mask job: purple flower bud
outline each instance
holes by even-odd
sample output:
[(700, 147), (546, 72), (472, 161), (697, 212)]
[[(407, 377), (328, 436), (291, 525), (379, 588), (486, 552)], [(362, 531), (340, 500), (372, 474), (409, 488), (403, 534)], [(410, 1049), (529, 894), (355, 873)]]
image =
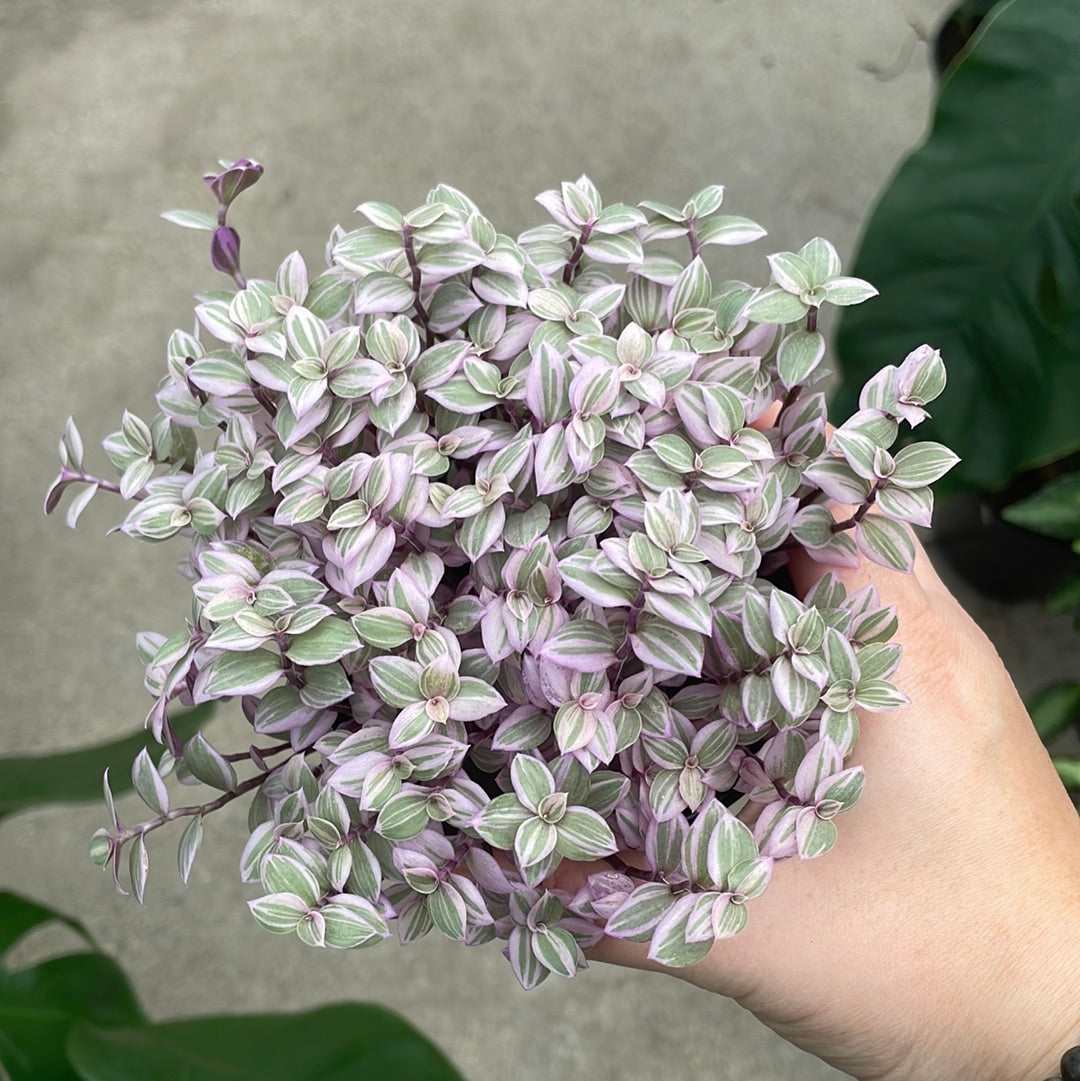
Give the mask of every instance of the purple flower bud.
[(217, 198), (222, 207), (227, 208), (238, 194), (255, 184), (263, 174), (263, 167), (260, 163), (247, 159), (239, 159), (222, 172), (204, 174), (203, 179)]
[(239, 272), (240, 239), (238, 233), (229, 226), (220, 226), (214, 231), (211, 242), (211, 260), (215, 269), (235, 277)]

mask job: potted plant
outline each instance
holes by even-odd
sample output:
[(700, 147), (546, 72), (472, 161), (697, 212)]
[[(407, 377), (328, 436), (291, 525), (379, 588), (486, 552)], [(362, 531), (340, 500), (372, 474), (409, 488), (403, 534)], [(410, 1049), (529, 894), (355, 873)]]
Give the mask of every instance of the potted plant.
[[(240, 872), (259, 891), (250, 908), (262, 927), (321, 947), (358, 948), (396, 933), (406, 943), (435, 930), (472, 946), (497, 938), (524, 987), (585, 968), (584, 951), (604, 934), (648, 941), (658, 963), (685, 966), (746, 925), (748, 904), (766, 889), (776, 860), (823, 856), (863, 787), (863, 769), (844, 765), (859, 733), (854, 707), (887, 711), (906, 701), (889, 679), (900, 658), (895, 613), (869, 587), (849, 596), (832, 574), (801, 600), (783, 587), (783, 564), (796, 544), (828, 564), (868, 559), (903, 572), (915, 557), (908, 523), (929, 524), (933, 483), (958, 460), (940, 443), (920, 443), (889, 453), (903, 423), (917, 425), (946, 383), (940, 355), (923, 345), (870, 378), (855, 416), (827, 431), (820, 305), (853, 305), (875, 294), (865, 281), (843, 275), (835, 249), (821, 237), (768, 258), (771, 282), (713, 281), (706, 249), (758, 240), (765, 230), (721, 209), (723, 188), (706, 186), (679, 209), (655, 202), (606, 205), (585, 175), (537, 197), (551, 220), (514, 238), (500, 233), (465, 194), (441, 183), (411, 212), (366, 201), (359, 228), (332, 230), (322, 271), (293, 251), (270, 278), (246, 278), (228, 208), (263, 172), (245, 159), (206, 176), (218, 213), (170, 212), (171, 221), (211, 232), (211, 258), (233, 287), (197, 297), (197, 331), (172, 334), (153, 419), (128, 414), (103, 446), (120, 479), (90, 473), (74, 422), (61, 441), (62, 470), (45, 503), (48, 512), (74, 487), (69, 524), (98, 490), (131, 503), (120, 531), (151, 543), (182, 537), (193, 615), (171, 635), (147, 632), (138, 641), (152, 703), (146, 722), (163, 751), (136, 755), (131, 781), (153, 817), (134, 827), (119, 822), (105, 777), (110, 823), (92, 838), (91, 857), (144, 899), (149, 836), (180, 821), (179, 870), (187, 881), (211, 811), (247, 796), (250, 832)], [(226, 753), (205, 728), (180, 734), (176, 708), (238, 698), (254, 733), (250, 747)], [(579, 892), (559, 887), (561, 862), (610, 860)], [(210, 801), (177, 806), (166, 780), (217, 789)], [(641, 866), (630, 877), (618, 854), (630, 849)], [(752, 829), (739, 816), (751, 802), (760, 806)], [(654, 246), (676, 240), (683, 259)], [(827, 500), (853, 508), (836, 520)]]

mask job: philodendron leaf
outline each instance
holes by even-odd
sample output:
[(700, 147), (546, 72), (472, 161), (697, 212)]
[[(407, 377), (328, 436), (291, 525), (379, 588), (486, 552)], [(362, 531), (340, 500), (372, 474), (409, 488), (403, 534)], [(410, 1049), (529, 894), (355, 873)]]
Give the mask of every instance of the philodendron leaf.
[(0, 892), (0, 1064), (13, 1081), (81, 1081), (82, 1075), (72, 1067), (65, 1049), (65, 1039), (73, 1024), (83, 1018), (106, 1025), (139, 1023), (143, 1016), (124, 974), (109, 958), (95, 952), (61, 956), (12, 973), (3, 964), (3, 955), (29, 931), (55, 921), (66, 924), (94, 945), (82, 924), (42, 905), (12, 893)]
[[(17, 811), (48, 803), (81, 802), (96, 802), (101, 799), (101, 775), (109, 768), (113, 795), (119, 795), (131, 789), (132, 763), (143, 749), (158, 747), (149, 731), (141, 731), (110, 743), (96, 745), (79, 750), (48, 755), (15, 756), (0, 758), (0, 818)], [(179, 715), (170, 722), (180, 739), (185, 741), (209, 720), (214, 704), (206, 704)]]
[(1058, 458), (1079, 446), (1080, 369), (1075, 362), (1080, 335), (1080, 291), (1070, 285), (1080, 274), (1080, 244), (1076, 224), (1076, 202), (1080, 191), (1080, 8), (1073, 0), (1016, 0), (998, 5), (943, 83), (930, 136), (905, 162), (882, 197), (866, 229), (853, 273), (874, 283), (881, 290), (877, 301), (843, 312), (836, 341), (845, 379), (833, 407), (839, 416), (854, 412), (862, 383), (885, 364), (896, 364), (923, 341), (933, 342), (949, 365), (949, 383), (925, 428), (926, 435), (940, 438), (962, 456), (951, 485), (995, 489), (1026, 468)]
[(1059, 682), (1041, 688), (1031, 700), (1028, 706), (1030, 716), (1039, 735), (1043, 741), (1049, 743), (1063, 733), (1071, 726), (1080, 724), (1080, 682)]
[(1080, 758), (1063, 756), (1053, 756), (1052, 761), (1060, 779), (1066, 788), (1076, 792), (1080, 792)]
[(87, 942), (91, 947), (96, 948), (96, 944), (86, 927), (82, 923), (51, 908), (17, 894), (0, 891), (0, 967), (7, 951), (27, 933), (37, 927), (52, 921), (63, 923)]
[(179, 1078), (197, 1078), (201, 1081), (230, 1081), (256, 1077), (263, 1081), (354, 1081), (358, 1078), (392, 1078), (396, 1081), (462, 1081), (459, 1074), (440, 1051), (400, 1017), (375, 1005), (342, 1003), (299, 1014), (214, 1017), (160, 1024), (107, 1027), (89, 1024), (79, 1025), (68, 1040), (68, 1051), (83, 1081), (175, 1081)]
[(1057, 478), (1032, 495), (1005, 508), (1002, 512), (1003, 518), (1013, 524), (1035, 532), (1064, 540), (1072, 540), (1080, 536), (1080, 471)]

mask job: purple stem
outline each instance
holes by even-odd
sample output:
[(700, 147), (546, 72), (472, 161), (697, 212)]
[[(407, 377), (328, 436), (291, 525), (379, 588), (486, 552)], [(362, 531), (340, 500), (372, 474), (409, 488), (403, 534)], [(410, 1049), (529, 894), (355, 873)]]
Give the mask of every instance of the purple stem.
[(688, 229), (688, 238), (691, 250), (692, 258), (696, 258), (700, 255), (701, 246), (696, 229), (696, 220), (692, 218), (687, 221)]
[(272, 771), (269, 770), (258, 774), (239, 784), (233, 789), (207, 804), (177, 808), (169, 811), (131, 830), (124, 829), (121, 834), (113, 839), (118, 848), (138, 836), (146, 834), (173, 820), (197, 814), (208, 814), (219, 809), (260, 785), (267, 779)]
[(105, 480), (81, 471), (77, 472), (63, 468), (61, 474), (65, 482), (80, 482), (97, 485), (100, 490), (120, 494), (120, 484)]
[(429, 315), (421, 300), (420, 292), (421, 286), (421, 272), (416, 259), (412, 233), (412, 226), (407, 223), (403, 226), (404, 247), (411, 272), (411, 283), (415, 298), (414, 308), (418, 320), (424, 329), (426, 338), (425, 347), (430, 348), (435, 342), (435, 336), (430, 326)]
[(875, 501), (878, 492), (885, 486), (885, 482), (879, 479), (874, 485), (871, 491), (857, 510), (848, 518), (840, 522), (835, 522), (830, 529), (833, 534), (855, 527), (866, 515)]
[(587, 243), (593, 227), (592, 223), (586, 223), (582, 228), (581, 234), (564, 269), (563, 276), (563, 284), (570, 284), (574, 277), (583, 254), (584, 245)]

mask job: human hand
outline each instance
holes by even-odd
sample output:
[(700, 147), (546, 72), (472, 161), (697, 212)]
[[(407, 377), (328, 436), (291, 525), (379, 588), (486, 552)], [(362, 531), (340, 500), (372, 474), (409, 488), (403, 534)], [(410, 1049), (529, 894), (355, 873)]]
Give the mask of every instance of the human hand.
[[(665, 969), (647, 959), (648, 945), (606, 938), (588, 954), (593, 960), (662, 971), (737, 1000), (782, 1036), (864, 1081), (1039, 1081), (1055, 1073), (1058, 1058), (1080, 1035), (1076, 974), (1080, 969), (1080, 821), (992, 644), (945, 587), (917, 542), (914, 572), (905, 576), (866, 562), (851, 570), (822, 567), (795, 551), (790, 572), (802, 596), (830, 568), (850, 592), (871, 583), (898, 612), (904, 658), (892, 679), (913, 703), (889, 714), (860, 713), (861, 735), (846, 765), (865, 765), (867, 786), (859, 802), (841, 818), (838, 843), (823, 859), (779, 862), (767, 892), (749, 905), (749, 925), (737, 936), (719, 941), (703, 961), (684, 969)], [(563, 865), (555, 884), (574, 890), (605, 864)]]

